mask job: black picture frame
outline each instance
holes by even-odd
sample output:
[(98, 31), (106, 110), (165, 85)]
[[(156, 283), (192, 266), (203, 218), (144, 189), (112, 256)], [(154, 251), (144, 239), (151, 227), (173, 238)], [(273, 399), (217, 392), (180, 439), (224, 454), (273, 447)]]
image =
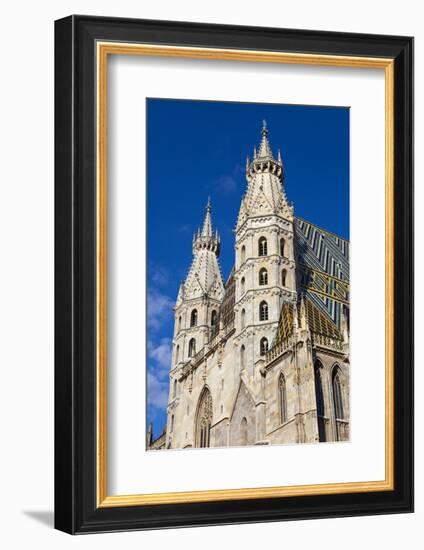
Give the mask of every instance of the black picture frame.
[[(73, 15), (55, 22), (55, 528), (72, 534), (81, 533), (272, 521), (409, 512), (413, 511), (413, 39), (409, 37), (356, 34), (300, 30), (141, 20)], [(342, 494), (137, 506), (97, 507), (96, 452), (96, 146), (96, 104), (94, 91), (96, 84), (96, 44), (98, 40), (307, 53), (340, 56), (383, 57), (393, 59), (395, 64), (394, 99), (394, 232), (395, 282), (394, 307), (395, 328), (394, 345), (394, 490)]]

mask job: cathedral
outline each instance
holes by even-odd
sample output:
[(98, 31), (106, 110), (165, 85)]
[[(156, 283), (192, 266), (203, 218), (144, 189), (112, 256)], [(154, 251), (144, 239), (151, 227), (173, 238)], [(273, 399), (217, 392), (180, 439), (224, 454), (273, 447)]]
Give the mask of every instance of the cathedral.
[(193, 259), (187, 276), (180, 286), (174, 309), (175, 321), (166, 428), (155, 441), (150, 427), (147, 434), (147, 449), (171, 449), (349, 441), (349, 370), (349, 241), (294, 215), (294, 206), (288, 201), (285, 190), (284, 167), (280, 153), (275, 158), (270, 145), (265, 121), (259, 146), (246, 161), (246, 192), (242, 198), (235, 229), (235, 265), (225, 281), (222, 276), (219, 264), (220, 238), (218, 231), (213, 228), (211, 202), (207, 203), (203, 224), (194, 236), (192, 245)]

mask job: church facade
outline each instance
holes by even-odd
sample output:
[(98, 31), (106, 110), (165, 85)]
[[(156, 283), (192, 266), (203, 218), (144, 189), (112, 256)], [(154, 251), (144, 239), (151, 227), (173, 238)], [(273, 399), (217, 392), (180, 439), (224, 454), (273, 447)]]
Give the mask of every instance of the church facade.
[(349, 387), (350, 371), (349, 348), (349, 242), (296, 216), (285, 192), (284, 168), (280, 153), (275, 157), (270, 146), (267, 127), (264, 122), (259, 147), (246, 162), (247, 190), (241, 201), (235, 232), (235, 262), (229, 277), (224, 282), (219, 265), (220, 239), (218, 231), (213, 228), (211, 202), (208, 202), (202, 227), (192, 239), (193, 260), (185, 281), (181, 284), (175, 306), (175, 323), (166, 428), (158, 439), (154, 440), (149, 429), (147, 445), (149, 449), (285, 444), (349, 440)]

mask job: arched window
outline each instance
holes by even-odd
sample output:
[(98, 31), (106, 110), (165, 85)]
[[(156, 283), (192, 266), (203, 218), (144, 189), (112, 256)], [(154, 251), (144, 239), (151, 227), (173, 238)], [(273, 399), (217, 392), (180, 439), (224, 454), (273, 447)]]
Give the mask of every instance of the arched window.
[(177, 394), (177, 380), (175, 379), (173, 383), (173, 397), (175, 398)]
[(279, 377), (278, 386), (279, 409), (280, 413), (280, 419), (281, 425), (287, 421), (287, 408), (286, 387), (285, 376), (281, 373)]
[(240, 285), (241, 295), (243, 295), (245, 291), (245, 279), (243, 276), (240, 282)]
[(182, 320), (181, 316), (179, 316), (178, 323), (178, 331), (182, 330), (181, 329), (181, 324)]
[(261, 256), (266, 256), (267, 254), (267, 241), (265, 237), (261, 237), (258, 242), (258, 255)]
[(247, 445), (247, 436), (248, 434), (247, 427), (248, 429), (247, 420), (244, 416), (241, 421), (240, 428), (240, 445), (244, 446)]
[(317, 412), (318, 429), (319, 441), (321, 442), (326, 441), (325, 426), (325, 418), (324, 420), (325, 411), (323, 391), (322, 378), (322, 374), (323, 368), (321, 363), (317, 360), (314, 365), (315, 383), (316, 408)]
[(287, 278), (287, 273), (286, 269), (283, 269), (281, 273), (281, 283), (284, 288), (286, 286)]
[(212, 399), (211, 393), (207, 387), (205, 387), (200, 396), (197, 410), (195, 431), (196, 435), (196, 447), (210, 447), (210, 430), (212, 423), (213, 416)]
[(268, 283), (268, 273), (266, 269), (265, 268), (261, 268), (259, 272), (259, 285), (267, 285)]
[(241, 312), (241, 316), (240, 321), (241, 327), (242, 329), (245, 328), (245, 312), (244, 308)]
[(267, 302), (263, 301), (262, 301), (259, 306), (259, 317), (260, 321), (264, 321), (268, 320), (268, 306)]
[(260, 341), (260, 355), (263, 356), (267, 353), (268, 349), (268, 342), (267, 338), (263, 337)]
[(171, 416), (170, 428), (170, 432), (172, 433), (174, 428), (174, 415)]
[(213, 310), (211, 314), (211, 325), (212, 327), (216, 326), (217, 320), (217, 314), (216, 310)]
[(189, 342), (188, 356), (193, 358), (196, 353), (196, 342), (195, 338), (191, 338)]
[(332, 383), (333, 393), (334, 407), (335, 415), (336, 419), (344, 419), (344, 412), (342, 390), (342, 386), (341, 381), (340, 370), (338, 366), (333, 370)]
[(180, 347), (181, 346), (177, 345), (175, 353), (175, 363), (176, 365), (179, 361), (179, 355)]
[(280, 255), (284, 257), (285, 257), (285, 240), (286, 239), (282, 238), (280, 240)]
[(245, 367), (245, 347), (243, 344), (240, 349), (240, 370), (243, 370)]
[(240, 258), (240, 264), (243, 264), (245, 262), (246, 250), (245, 246), (244, 245), (241, 247)]
[(192, 309), (190, 320), (190, 326), (193, 327), (197, 326), (198, 316), (197, 310), (195, 308), (193, 311)]

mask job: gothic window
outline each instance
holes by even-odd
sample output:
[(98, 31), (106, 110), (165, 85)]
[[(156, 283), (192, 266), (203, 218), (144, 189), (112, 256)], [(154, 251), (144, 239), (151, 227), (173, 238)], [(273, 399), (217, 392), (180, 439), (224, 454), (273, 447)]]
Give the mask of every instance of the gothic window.
[(245, 291), (245, 279), (243, 276), (240, 283), (241, 293), (241, 295), (243, 295)]
[(175, 359), (175, 363), (178, 363), (179, 361), (179, 354), (180, 348), (178, 344), (176, 348)]
[(268, 283), (268, 273), (266, 269), (264, 268), (262, 268), (259, 272), (259, 285), (267, 285)]
[(181, 316), (179, 316), (178, 323), (178, 331), (182, 330), (181, 329), (181, 324), (182, 320)]
[(280, 255), (283, 257), (285, 257), (285, 240), (286, 239), (282, 238), (280, 240)]
[(174, 415), (171, 416), (170, 428), (170, 432), (172, 433), (174, 428)]
[(241, 327), (242, 329), (245, 328), (245, 312), (244, 308), (241, 312)]
[(197, 310), (195, 309), (191, 311), (190, 326), (193, 327), (197, 326), (198, 316)]
[(283, 269), (281, 275), (281, 283), (284, 288), (286, 286), (287, 278), (287, 273), (286, 269)]
[(211, 326), (214, 327), (216, 325), (217, 321), (217, 314), (216, 310), (213, 310), (211, 314)]
[(193, 358), (196, 353), (196, 342), (195, 338), (191, 338), (189, 342), (188, 356)]
[(321, 363), (317, 360), (314, 365), (315, 383), (316, 409), (317, 408), (318, 433), (320, 442), (326, 441), (325, 428), (325, 422), (324, 418), (325, 412), (323, 391), (322, 378), (322, 374), (323, 368)]
[(342, 394), (342, 387), (341, 383), (340, 370), (337, 366), (333, 371), (332, 382), (333, 393), (334, 407), (335, 415), (336, 419), (344, 419), (343, 399)]
[(278, 386), (279, 405), (280, 415), (280, 420), (281, 424), (287, 421), (287, 408), (286, 387), (285, 376), (281, 373), (279, 377)]
[(241, 249), (240, 257), (240, 261), (242, 265), (245, 261), (246, 249), (244, 245), (243, 245)]
[(246, 346), (242, 345), (240, 351), (240, 370), (243, 370), (245, 367), (245, 347)]
[(240, 430), (240, 445), (244, 446), (247, 445), (247, 428), (248, 428), (247, 424), (247, 420), (244, 416), (241, 421)]
[(262, 301), (259, 306), (259, 317), (260, 321), (264, 321), (268, 320), (268, 306), (267, 302), (263, 301)]
[(209, 389), (205, 387), (199, 399), (196, 422), (196, 447), (210, 447), (210, 430), (212, 423), (213, 412), (212, 403), (212, 397)]
[(261, 237), (258, 242), (258, 255), (261, 256), (267, 256), (267, 241), (265, 237)]
[(260, 355), (263, 356), (267, 353), (268, 349), (268, 342), (267, 338), (263, 337), (260, 341)]
[(174, 380), (173, 385), (173, 397), (175, 398), (177, 394), (177, 380)]

